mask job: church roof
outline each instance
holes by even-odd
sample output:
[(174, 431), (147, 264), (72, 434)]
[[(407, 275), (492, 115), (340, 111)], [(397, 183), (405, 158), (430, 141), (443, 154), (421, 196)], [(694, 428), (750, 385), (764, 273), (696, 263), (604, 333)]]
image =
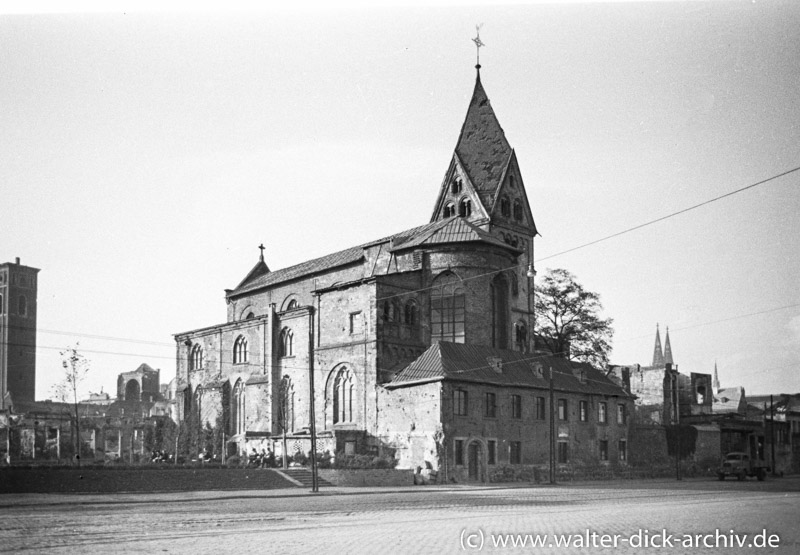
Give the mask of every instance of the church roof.
[[(553, 369), (554, 390), (629, 397), (627, 392), (589, 364), (572, 361), (559, 357), (536, 355), (469, 344), (461, 344), (441, 341), (435, 343), (414, 361), (398, 373), (386, 387), (392, 388), (415, 385), (421, 383), (446, 380), (508, 386), (549, 388), (549, 368)], [(534, 366), (540, 364), (543, 370), (541, 376), (535, 373)], [(499, 372), (491, 365), (499, 362), (501, 368)], [(585, 373), (585, 381), (578, 378), (581, 372)]]
[(723, 413), (735, 413), (740, 411), (743, 407), (742, 403), (744, 396), (744, 389), (741, 387), (720, 388), (713, 396), (712, 412), (716, 414)]
[(423, 229), (410, 236), (399, 237), (395, 238), (392, 250), (395, 251), (420, 246), (429, 246), (440, 244), (463, 242), (483, 242), (520, 252), (519, 250), (503, 242), (482, 230), (464, 218), (454, 216), (447, 219), (438, 221), (423, 227)]
[(430, 223), (407, 230), (373, 241), (286, 268), (270, 272), (251, 279), (245, 278), (236, 289), (227, 291), (227, 296), (235, 296), (288, 281), (323, 272), (338, 267), (363, 261), (365, 259), (364, 250), (369, 247), (385, 243), (392, 243), (392, 251), (421, 246), (459, 242), (482, 242), (519, 252), (519, 250), (497, 239), (460, 217), (454, 217), (449, 219)]
[(483, 87), (478, 72), (473, 93), (464, 123), (461, 130), (455, 151), (483, 205), (487, 210), (491, 210), (494, 202), (495, 193), (500, 185), (500, 181), (512, 155), (512, 149), (506, 138)]

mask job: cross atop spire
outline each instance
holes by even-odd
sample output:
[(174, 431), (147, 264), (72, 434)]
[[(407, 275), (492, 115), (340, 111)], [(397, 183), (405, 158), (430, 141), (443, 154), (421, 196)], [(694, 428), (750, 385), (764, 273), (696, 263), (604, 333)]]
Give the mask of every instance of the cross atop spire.
[(264, 262), (264, 252), (265, 248), (263, 244), (264, 243), (261, 243), (258, 248), (260, 249), (260, 261)]
[(481, 41), (479, 33), (481, 28), (483, 24), (477, 24), (476, 27), (476, 37), (471, 40), (476, 44), (477, 52), (477, 62), (475, 67), (479, 70), (481, 68), (480, 61), (480, 48), (486, 45)]

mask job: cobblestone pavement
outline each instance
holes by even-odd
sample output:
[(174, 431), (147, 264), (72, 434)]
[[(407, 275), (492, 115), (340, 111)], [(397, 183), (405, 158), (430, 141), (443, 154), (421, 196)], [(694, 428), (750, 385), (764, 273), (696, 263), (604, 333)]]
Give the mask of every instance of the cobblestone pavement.
[[(0, 495), (0, 551), (19, 553), (393, 553), (453, 553), (469, 551), (532, 553), (800, 553), (800, 478), (784, 478), (763, 482), (717, 482), (708, 480), (619, 482), (523, 487), (444, 486), (404, 488), (329, 488), (316, 495), (302, 489), (258, 491), (88, 495), (18, 494)], [(570, 547), (555, 545), (570, 539)], [(741, 540), (745, 547), (730, 549)], [(692, 546), (685, 544), (690, 533)]]

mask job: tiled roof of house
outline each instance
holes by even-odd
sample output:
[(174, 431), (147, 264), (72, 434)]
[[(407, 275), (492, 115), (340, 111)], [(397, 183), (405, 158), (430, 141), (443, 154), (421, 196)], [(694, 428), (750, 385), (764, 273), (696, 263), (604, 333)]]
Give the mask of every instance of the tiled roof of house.
[[(515, 386), (549, 388), (549, 368), (553, 369), (553, 386), (554, 390), (625, 397), (631, 396), (599, 371), (587, 364), (551, 356), (530, 354), (475, 345), (446, 342), (437, 342), (395, 376), (387, 386), (391, 388), (412, 385), (419, 382), (446, 380), (470, 382), (503, 386)], [(535, 367), (540, 364), (543, 372), (536, 374)], [(499, 373), (492, 365), (500, 362)], [(584, 372), (584, 381), (579, 377)]]
[(474, 90), (463, 126), (461, 130), (455, 151), (486, 210), (491, 211), (495, 195), (503, 173), (512, 155), (512, 150), (493, 110), (487, 95), (483, 88), (478, 73)]
[(720, 388), (713, 397), (712, 410), (713, 413), (726, 413), (739, 412), (744, 394), (744, 390), (742, 387)]

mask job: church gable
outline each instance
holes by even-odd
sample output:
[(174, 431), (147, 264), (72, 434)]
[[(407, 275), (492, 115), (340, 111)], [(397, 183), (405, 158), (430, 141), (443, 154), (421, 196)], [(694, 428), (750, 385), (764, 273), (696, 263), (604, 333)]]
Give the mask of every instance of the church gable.
[(433, 222), (455, 216), (466, 217), (473, 221), (488, 218), (488, 212), (466, 171), (455, 153), (441, 186), (440, 190), (430, 222)]
[(499, 185), (496, 190), (489, 212), (493, 224), (512, 227), (522, 227), (532, 235), (536, 235), (537, 231), (521, 174), (513, 149), (507, 165), (504, 171)]

